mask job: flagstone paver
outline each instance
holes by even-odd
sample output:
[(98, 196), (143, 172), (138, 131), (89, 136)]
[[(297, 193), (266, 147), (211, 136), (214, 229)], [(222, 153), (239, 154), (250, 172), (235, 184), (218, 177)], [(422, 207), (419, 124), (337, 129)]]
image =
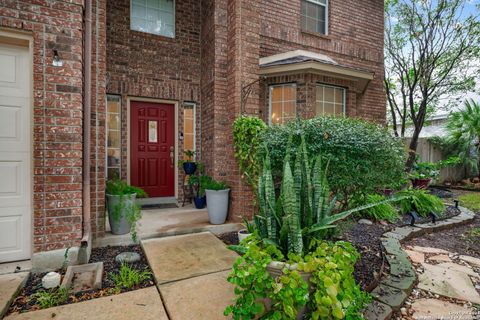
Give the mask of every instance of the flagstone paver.
[(480, 259), (474, 257), (462, 255), (460, 255), (459, 258), (464, 261), (468, 263), (473, 266), (480, 267)]
[(415, 246), (413, 246), (413, 248), (411, 250), (418, 252), (429, 254), (448, 254), (449, 252), (445, 250), (437, 248)]
[(407, 250), (403, 250), (406, 252), (413, 263), (423, 263), (425, 260), (425, 255), (424, 253), (411, 250), (405, 249)]
[(468, 274), (459, 271), (451, 268), (450, 266), (423, 264), (424, 269), (424, 273), (419, 275), (419, 281), (418, 288), (429, 291), (443, 296), (469, 301), (473, 303), (480, 303), (480, 296), (476, 290)]
[(0, 275), (0, 320), (6, 312), (16, 294), (22, 287), (24, 283), (27, 279), (29, 275), (29, 272), (23, 272), (19, 273), (16, 273)]
[(437, 262), (450, 262), (452, 261), (448, 255), (446, 254), (439, 254), (437, 255), (436, 255), (429, 257), (429, 260)]
[(150, 287), (148, 288), (132, 291), (117, 295), (110, 296), (62, 306), (36, 311), (19, 314), (12, 314), (4, 320), (85, 320), (89, 319), (102, 320), (129, 320), (133, 319), (150, 320), (168, 320), (168, 318), (159, 295), (156, 287)]
[(234, 298), (234, 292), (233, 287), (226, 279), (230, 271), (222, 271), (224, 272), (213, 273), (175, 282), (159, 285), (160, 291), (170, 318), (170, 320), (200, 319), (217, 320), (229, 319), (223, 315), (224, 308), (231, 304)]
[(154, 274), (157, 284), (161, 284), (207, 274), (231, 269), (232, 266), (238, 255), (226, 247), (225, 244), (209, 232), (202, 233), (154, 239), (142, 241), (142, 245), (144, 249), (147, 259)]
[(413, 315), (414, 320), (415, 319), (460, 319), (464, 320), (473, 319), (472, 309), (468, 308), (452, 303), (435, 299), (429, 299), (424, 298), (416, 300), (412, 305)]

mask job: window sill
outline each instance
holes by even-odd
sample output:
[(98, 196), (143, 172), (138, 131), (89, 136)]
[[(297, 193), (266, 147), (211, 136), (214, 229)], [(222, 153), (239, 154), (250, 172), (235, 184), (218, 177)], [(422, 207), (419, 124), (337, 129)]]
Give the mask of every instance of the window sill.
[(326, 40), (332, 41), (332, 37), (329, 35), (327, 35), (319, 33), (306, 30), (302, 29), (301, 28), (301, 33), (304, 35), (312, 36)]

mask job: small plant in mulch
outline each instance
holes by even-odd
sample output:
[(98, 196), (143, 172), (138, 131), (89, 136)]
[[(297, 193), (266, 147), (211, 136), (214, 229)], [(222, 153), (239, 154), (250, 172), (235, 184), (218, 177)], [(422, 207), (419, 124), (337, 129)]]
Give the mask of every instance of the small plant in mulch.
[(71, 292), (68, 288), (61, 286), (60, 287), (47, 290), (41, 290), (34, 294), (31, 298), (35, 299), (37, 304), (39, 305), (40, 309), (44, 309), (64, 304), (68, 301)]
[(111, 273), (110, 275), (114, 282), (116, 290), (120, 291), (122, 288), (126, 289), (130, 289), (138, 285), (144, 281), (150, 279), (152, 273), (147, 270), (137, 270), (131, 267), (127, 263), (123, 262), (121, 266), (119, 273)]

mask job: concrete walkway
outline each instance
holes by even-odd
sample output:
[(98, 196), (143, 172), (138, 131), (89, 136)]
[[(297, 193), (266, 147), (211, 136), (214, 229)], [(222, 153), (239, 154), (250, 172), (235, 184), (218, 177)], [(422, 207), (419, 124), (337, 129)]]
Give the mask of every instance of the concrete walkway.
[[(238, 256), (226, 248), (225, 244), (209, 232), (169, 237), (142, 241), (142, 245), (153, 272), (157, 287), (153, 287), (87, 301), (21, 314), (9, 315), (8, 320), (52, 319), (61, 320), (106, 319), (179, 320), (195, 319), (204, 320), (224, 320), (223, 312), (226, 306), (232, 303), (234, 296), (233, 287), (226, 279), (233, 263)], [(0, 280), (0, 289), (2, 284)]]

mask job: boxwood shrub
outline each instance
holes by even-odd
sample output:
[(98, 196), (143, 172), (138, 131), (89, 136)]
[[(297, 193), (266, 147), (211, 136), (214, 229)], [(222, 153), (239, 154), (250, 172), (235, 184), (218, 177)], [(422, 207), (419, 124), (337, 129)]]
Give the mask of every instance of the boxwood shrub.
[[(405, 148), (401, 140), (394, 137), (383, 127), (360, 119), (325, 117), (319, 117), (306, 120), (299, 119), (286, 125), (275, 125), (268, 128), (263, 135), (262, 139), (270, 154), (274, 176), (279, 177), (281, 172), (289, 138), (292, 135), (292, 144), (297, 146), (300, 142), (300, 136), (303, 131), (306, 140), (307, 150), (312, 159), (318, 154), (322, 156), (327, 172), (327, 178), (332, 191), (338, 198), (344, 208), (348, 207), (349, 200), (353, 198), (362, 198), (380, 189), (398, 185), (404, 176)], [(262, 158), (265, 148), (258, 153)], [(296, 154), (292, 153), (290, 157), (294, 158)]]

